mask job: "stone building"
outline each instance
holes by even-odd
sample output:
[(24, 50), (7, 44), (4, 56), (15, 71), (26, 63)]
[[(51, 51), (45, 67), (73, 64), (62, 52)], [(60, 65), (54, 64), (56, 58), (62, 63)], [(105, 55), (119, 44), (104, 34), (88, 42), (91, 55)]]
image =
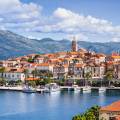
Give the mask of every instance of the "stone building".
[(114, 102), (111, 104), (107, 106), (101, 107), (100, 111), (99, 112), (99, 120), (120, 120), (119, 117), (120, 119), (119, 115), (120, 117), (120, 100), (115, 102)]

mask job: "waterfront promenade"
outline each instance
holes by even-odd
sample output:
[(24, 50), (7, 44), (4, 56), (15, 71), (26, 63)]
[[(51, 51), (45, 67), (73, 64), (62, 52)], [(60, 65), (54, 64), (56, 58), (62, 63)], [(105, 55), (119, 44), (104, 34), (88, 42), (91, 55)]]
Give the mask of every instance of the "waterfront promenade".
[[(10, 87), (6, 86), (0, 86), (0, 90), (4, 90), (13, 91), (23, 91), (23, 87), (21, 86)], [(76, 87), (72, 86), (60, 86), (61, 91), (63, 89), (65, 89), (69, 91), (71, 89), (72, 89), (76, 88)], [(120, 90), (120, 87), (103, 87), (107, 90)], [(41, 93), (45, 91), (45, 87), (44, 89), (36, 88), (36, 92), (40, 92)], [(93, 89), (99, 90), (100, 87), (90, 87), (91, 90), (95, 90)], [(81, 87), (77, 87), (77, 89), (79, 90), (83, 90), (81, 89), (85, 88), (85, 86), (79, 86)]]

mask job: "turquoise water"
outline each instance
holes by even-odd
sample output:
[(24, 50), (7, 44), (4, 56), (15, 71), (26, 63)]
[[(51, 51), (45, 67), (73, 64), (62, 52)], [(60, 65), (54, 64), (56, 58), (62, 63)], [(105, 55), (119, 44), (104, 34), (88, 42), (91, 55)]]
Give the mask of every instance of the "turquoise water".
[(32, 94), (28, 94), (20, 92), (4, 91), (0, 91), (0, 120), (71, 120), (72, 116), (76, 114), (84, 112), (86, 109), (94, 105), (101, 105), (101, 106), (109, 104), (112, 102), (120, 99), (120, 91), (113, 91), (111, 90), (104, 94), (98, 94), (98, 92), (97, 91), (91, 92), (93, 93), (87, 94), (77, 93), (64, 91), (59, 94), (51, 94), (53, 95), (46, 94), (42, 94), (36, 93)]

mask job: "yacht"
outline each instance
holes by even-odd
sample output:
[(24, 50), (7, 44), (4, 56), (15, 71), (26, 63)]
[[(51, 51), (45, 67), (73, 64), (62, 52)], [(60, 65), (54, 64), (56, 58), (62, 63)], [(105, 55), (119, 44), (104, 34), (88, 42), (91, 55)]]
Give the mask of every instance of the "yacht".
[(100, 87), (99, 89), (99, 93), (102, 93), (106, 91), (106, 88), (104, 87)]
[(51, 84), (47, 84), (45, 87), (45, 91), (43, 92), (48, 93), (55, 93), (60, 92), (60, 87), (55, 83), (49, 83)]
[(73, 85), (74, 91), (75, 92), (80, 92), (80, 87), (79, 89), (78, 85)]
[(83, 93), (90, 93), (91, 91), (91, 87), (90, 86), (86, 86), (84, 87), (83, 88)]
[(25, 93), (35, 93), (36, 92), (35, 88), (34, 88), (30, 86), (25, 86), (22, 91)]

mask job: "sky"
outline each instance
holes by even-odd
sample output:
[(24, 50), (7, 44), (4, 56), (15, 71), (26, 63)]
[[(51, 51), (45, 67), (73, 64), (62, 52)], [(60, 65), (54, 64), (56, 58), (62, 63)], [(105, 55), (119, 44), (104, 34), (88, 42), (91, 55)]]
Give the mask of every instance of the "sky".
[(5, 30), (9, 30), (29, 38), (34, 38), (38, 39), (47, 38), (52, 38), (56, 40), (67, 39), (72, 39), (75, 35), (77, 40), (85, 41), (98, 42), (110, 42), (108, 41), (120, 42), (120, 17), (119, 13), (120, 9), (120, 0), (0, 0), (0, 29)]

